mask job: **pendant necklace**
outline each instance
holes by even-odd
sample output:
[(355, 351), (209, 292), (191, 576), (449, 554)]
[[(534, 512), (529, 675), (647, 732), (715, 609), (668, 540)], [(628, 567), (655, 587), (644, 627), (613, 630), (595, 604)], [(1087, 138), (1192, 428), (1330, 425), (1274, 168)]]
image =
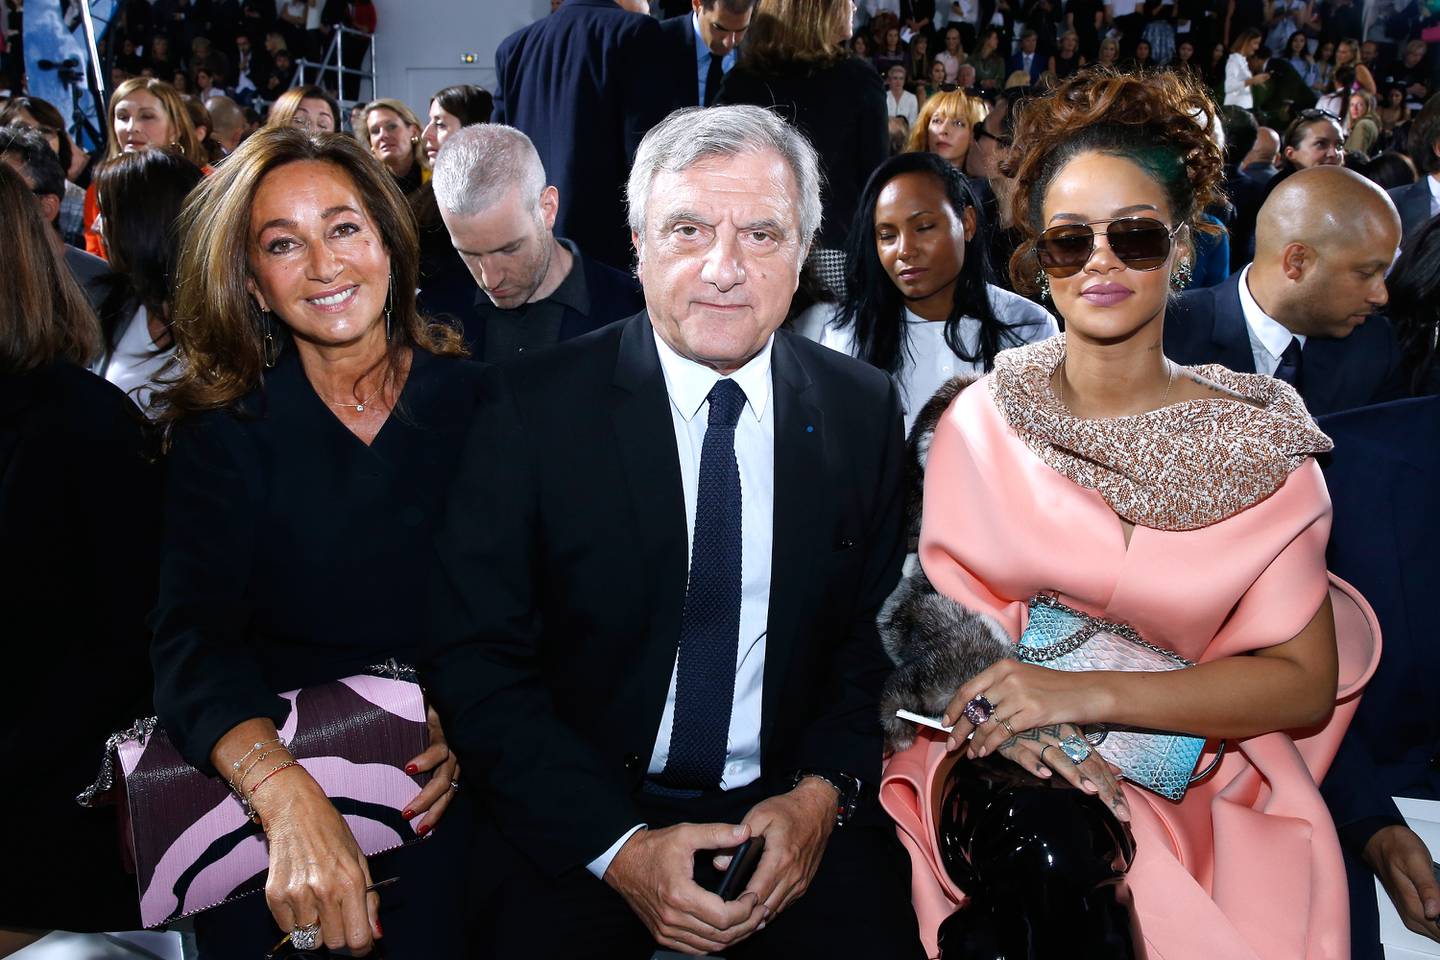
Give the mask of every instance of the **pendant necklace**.
[(366, 398), (359, 402), (340, 402), (327, 400), (326, 402), (332, 405), (344, 408), (352, 408), (358, 413), (363, 413), (367, 404), (368, 404), (383, 390), (384, 382), (382, 379), (382, 384)]

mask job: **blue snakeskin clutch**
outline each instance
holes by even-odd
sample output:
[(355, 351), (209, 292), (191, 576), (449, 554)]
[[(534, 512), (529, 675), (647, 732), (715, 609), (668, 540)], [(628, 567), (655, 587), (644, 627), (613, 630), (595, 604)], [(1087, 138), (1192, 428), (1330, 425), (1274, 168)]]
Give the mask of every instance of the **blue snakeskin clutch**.
[[(1041, 593), (1029, 600), (1029, 620), (1015, 651), (1018, 660), (1052, 669), (1074, 672), (1105, 670), (1134, 671), (1180, 670), (1195, 664), (1173, 652), (1146, 641), (1129, 625), (1104, 621), (1068, 607), (1053, 596)], [(1098, 725), (1086, 729), (1087, 739), (1133, 783), (1174, 801), (1182, 799), (1190, 784), (1211, 773), (1223, 753), (1223, 740), (1213, 761), (1197, 774), (1194, 770), (1205, 748), (1205, 738), (1178, 733)]]

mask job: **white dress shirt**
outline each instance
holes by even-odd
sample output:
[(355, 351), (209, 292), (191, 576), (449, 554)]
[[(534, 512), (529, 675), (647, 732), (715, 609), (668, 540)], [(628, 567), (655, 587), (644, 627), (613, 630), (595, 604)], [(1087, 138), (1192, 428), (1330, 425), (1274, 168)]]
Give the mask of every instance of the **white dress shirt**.
[(914, 125), (918, 112), (918, 102), (914, 93), (902, 89), (898, 102), (893, 93), (887, 90), (885, 95), (888, 116), (892, 118), (898, 116), (904, 117), (909, 125)]
[(1251, 268), (1247, 265), (1242, 271), (1238, 286), (1242, 309), (1246, 324), (1256, 372), (1273, 377), (1281, 360), (1281, 356), (1292, 340), (1297, 339), (1303, 349), (1307, 337), (1292, 332), (1270, 316), (1260, 307), (1248, 288), (1248, 274)]
[(1440, 173), (1435, 173), (1430, 175), (1427, 179), (1430, 192), (1430, 208), (1431, 216), (1440, 216)]
[[(963, 360), (953, 352), (944, 339), (944, 321), (929, 321), (906, 309), (905, 316), (908, 349), (902, 368), (895, 377), (903, 409), (905, 429), (907, 436), (921, 408), (952, 377), (964, 374), (980, 375), (985, 372), (980, 363)], [(1057, 322), (1043, 307), (1025, 298), (990, 284), (988, 290), (996, 318), (1012, 326), (1012, 339), (1001, 346), (1016, 346), (1045, 339), (1058, 333)], [(796, 332), (823, 345), (852, 356), (859, 355), (853, 327), (837, 327), (833, 321), (838, 307), (832, 304), (816, 304), (795, 320), (794, 328)], [(975, 317), (961, 317), (958, 333), (966, 353), (977, 355), (980, 323)]]
[[(729, 377), (744, 391), (747, 401), (735, 429), (735, 452), (742, 494), (741, 534), (742, 538), (741, 599), (735, 687), (721, 788), (729, 791), (759, 779), (761, 707), (771, 579), (774, 489), (774, 411), (771, 368), (773, 335), (759, 354)], [(709, 414), (708, 394), (721, 375), (712, 369), (681, 356), (655, 334), (655, 341), (666, 382), (681, 474), (687, 524), (687, 568), (693, 536), (698, 496), (700, 462)], [(678, 661), (678, 652), (647, 773), (659, 775), (667, 763), (674, 719)], [(602, 878), (613, 857), (640, 825), (634, 826), (586, 868), (594, 875)]]

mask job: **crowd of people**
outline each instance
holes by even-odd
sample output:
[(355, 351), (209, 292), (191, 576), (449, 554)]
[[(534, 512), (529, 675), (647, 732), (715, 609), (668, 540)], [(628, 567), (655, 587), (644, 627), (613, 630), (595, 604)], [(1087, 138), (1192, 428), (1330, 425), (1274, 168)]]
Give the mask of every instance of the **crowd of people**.
[[(0, 897), (0, 957), (49, 930), (134, 930), (142, 920), (117, 821), (149, 812), (77, 805), (109, 735), (152, 713), (186, 764), (226, 785), (267, 844), (265, 889), (191, 918), (199, 957), (256, 960), (276, 943), (391, 956), (769, 956), (970, 957), (1053, 926), (1057, 887), (1029, 860), (1036, 896), (986, 908), (983, 875), (956, 872), (960, 845), (939, 835), (941, 797), (972, 768), (994, 789), (1060, 790), (1104, 821), (1128, 873), (1112, 879), (1136, 955), (1379, 960), (1375, 877), (1410, 930), (1440, 942), (1440, 882), (1392, 796), (1440, 797), (1435, 654), (1426, 630), (1440, 445), (1440, 27), (1413, 6), (1371, 22), (1351, 0), (955, 0), (699, 0), (660, 19), (630, 0), (568, 0), (498, 44), (495, 90), (464, 84), (437, 90), (423, 113), (385, 96), (343, 112), (336, 83), (294, 83), (285, 51), (316, 52), (337, 24), (376, 27), (371, 3), (122, 3), (102, 150), (82, 152), (53, 104), (19, 94), (0, 104), (0, 206), (14, 295), (0, 298), (0, 593), (20, 643), (4, 689), (28, 728), (4, 739), (7, 766), (33, 769), (41, 737), (46, 774), (1, 800), (11, 861), (85, 863), (79, 874), (12, 869)], [(291, 692), (362, 674), (378, 663), (415, 667), (428, 746), (403, 764), (414, 843), (367, 857), (351, 817), (292, 739)], [(1153, 671), (1102, 663), (1072, 673), (1016, 659), (1048, 613), (1116, 632), (1187, 667)], [(1111, 728), (1180, 732), (1202, 741), (1202, 775), (1171, 793), (1147, 787), (1104, 738)], [(754, 875), (721, 897), (733, 852), (763, 840)], [(896, 720), (900, 707), (944, 730)]]

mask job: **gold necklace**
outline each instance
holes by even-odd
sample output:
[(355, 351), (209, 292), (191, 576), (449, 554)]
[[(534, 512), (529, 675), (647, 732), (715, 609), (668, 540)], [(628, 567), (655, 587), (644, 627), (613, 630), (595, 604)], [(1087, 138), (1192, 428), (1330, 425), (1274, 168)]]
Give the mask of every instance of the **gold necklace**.
[(327, 399), (325, 400), (328, 404), (344, 408), (352, 408), (358, 413), (363, 413), (365, 409), (366, 404), (368, 404), (383, 390), (385, 381), (386, 380), (382, 379), (381, 385), (368, 396), (358, 403), (354, 402), (339, 402)]

